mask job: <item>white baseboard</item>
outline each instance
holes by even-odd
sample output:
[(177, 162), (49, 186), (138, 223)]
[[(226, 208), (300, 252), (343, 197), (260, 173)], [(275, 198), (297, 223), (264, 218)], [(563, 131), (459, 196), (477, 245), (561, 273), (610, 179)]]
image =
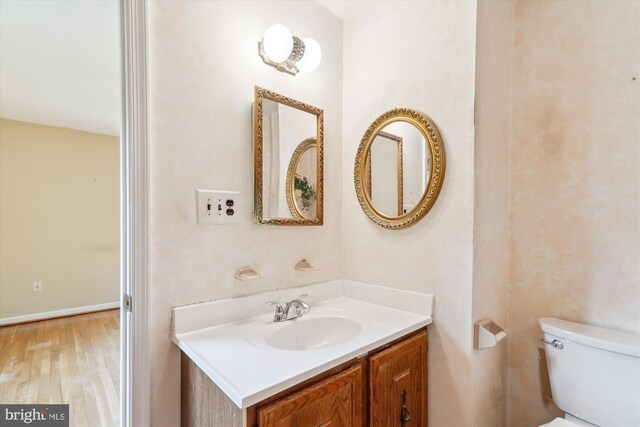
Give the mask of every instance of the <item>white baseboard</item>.
[(119, 308), (121, 304), (118, 302), (113, 302), (109, 303), (106, 303), (60, 310), (24, 315), (9, 317), (0, 317), (0, 325), (4, 325), (29, 322), (34, 321), (67, 316), (85, 313), (105, 310)]

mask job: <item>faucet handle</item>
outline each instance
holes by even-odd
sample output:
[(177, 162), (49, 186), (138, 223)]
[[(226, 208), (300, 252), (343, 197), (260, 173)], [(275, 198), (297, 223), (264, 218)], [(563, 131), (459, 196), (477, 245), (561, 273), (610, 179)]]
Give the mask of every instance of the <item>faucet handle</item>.
[(268, 301), (267, 304), (270, 305), (275, 305), (274, 322), (280, 322), (284, 320), (285, 320), (284, 312), (284, 308), (282, 306), (279, 302), (272, 301)]
[(283, 309), (281, 303), (274, 301), (267, 301), (266, 304), (271, 305), (277, 306), (276, 307), (276, 311), (279, 311)]
[(310, 306), (305, 302), (301, 300), (309, 295), (305, 294), (301, 294), (297, 299), (298, 302), (299, 300), (300, 305), (302, 308), (302, 313), (305, 314), (309, 312), (310, 310)]

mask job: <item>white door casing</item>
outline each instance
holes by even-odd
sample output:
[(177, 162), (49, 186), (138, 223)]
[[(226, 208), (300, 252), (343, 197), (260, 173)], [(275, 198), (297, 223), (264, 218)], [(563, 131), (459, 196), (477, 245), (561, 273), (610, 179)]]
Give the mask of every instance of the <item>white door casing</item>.
[(148, 266), (149, 240), (149, 203), (147, 101), (147, 53), (146, 0), (120, 0), (122, 93), (121, 160), (121, 293), (123, 304), (121, 313), (121, 424), (125, 427), (149, 427), (150, 413), (150, 379), (148, 349), (148, 284), (149, 270)]

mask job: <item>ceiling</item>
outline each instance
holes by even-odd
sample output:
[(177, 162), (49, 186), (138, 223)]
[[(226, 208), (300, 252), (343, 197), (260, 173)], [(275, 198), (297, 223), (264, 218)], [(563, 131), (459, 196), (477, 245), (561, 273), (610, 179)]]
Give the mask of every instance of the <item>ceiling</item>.
[(363, 7), (373, 7), (379, 0), (374, 1), (366, 0), (317, 0), (321, 5), (346, 22), (352, 20), (357, 17), (358, 13), (361, 13)]
[(84, 0), (66, 0), (24, 1), (0, 0), (0, 117), (111, 135), (120, 135), (120, 63), (119, 16), (117, 0), (88, 1)]

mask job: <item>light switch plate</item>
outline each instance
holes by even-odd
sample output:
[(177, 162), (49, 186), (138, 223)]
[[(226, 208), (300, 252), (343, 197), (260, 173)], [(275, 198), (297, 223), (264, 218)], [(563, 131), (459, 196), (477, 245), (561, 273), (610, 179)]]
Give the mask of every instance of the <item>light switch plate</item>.
[(196, 194), (197, 224), (204, 224), (216, 225), (227, 224), (235, 224), (240, 223), (239, 206), (239, 192), (227, 191), (205, 190), (197, 189)]

